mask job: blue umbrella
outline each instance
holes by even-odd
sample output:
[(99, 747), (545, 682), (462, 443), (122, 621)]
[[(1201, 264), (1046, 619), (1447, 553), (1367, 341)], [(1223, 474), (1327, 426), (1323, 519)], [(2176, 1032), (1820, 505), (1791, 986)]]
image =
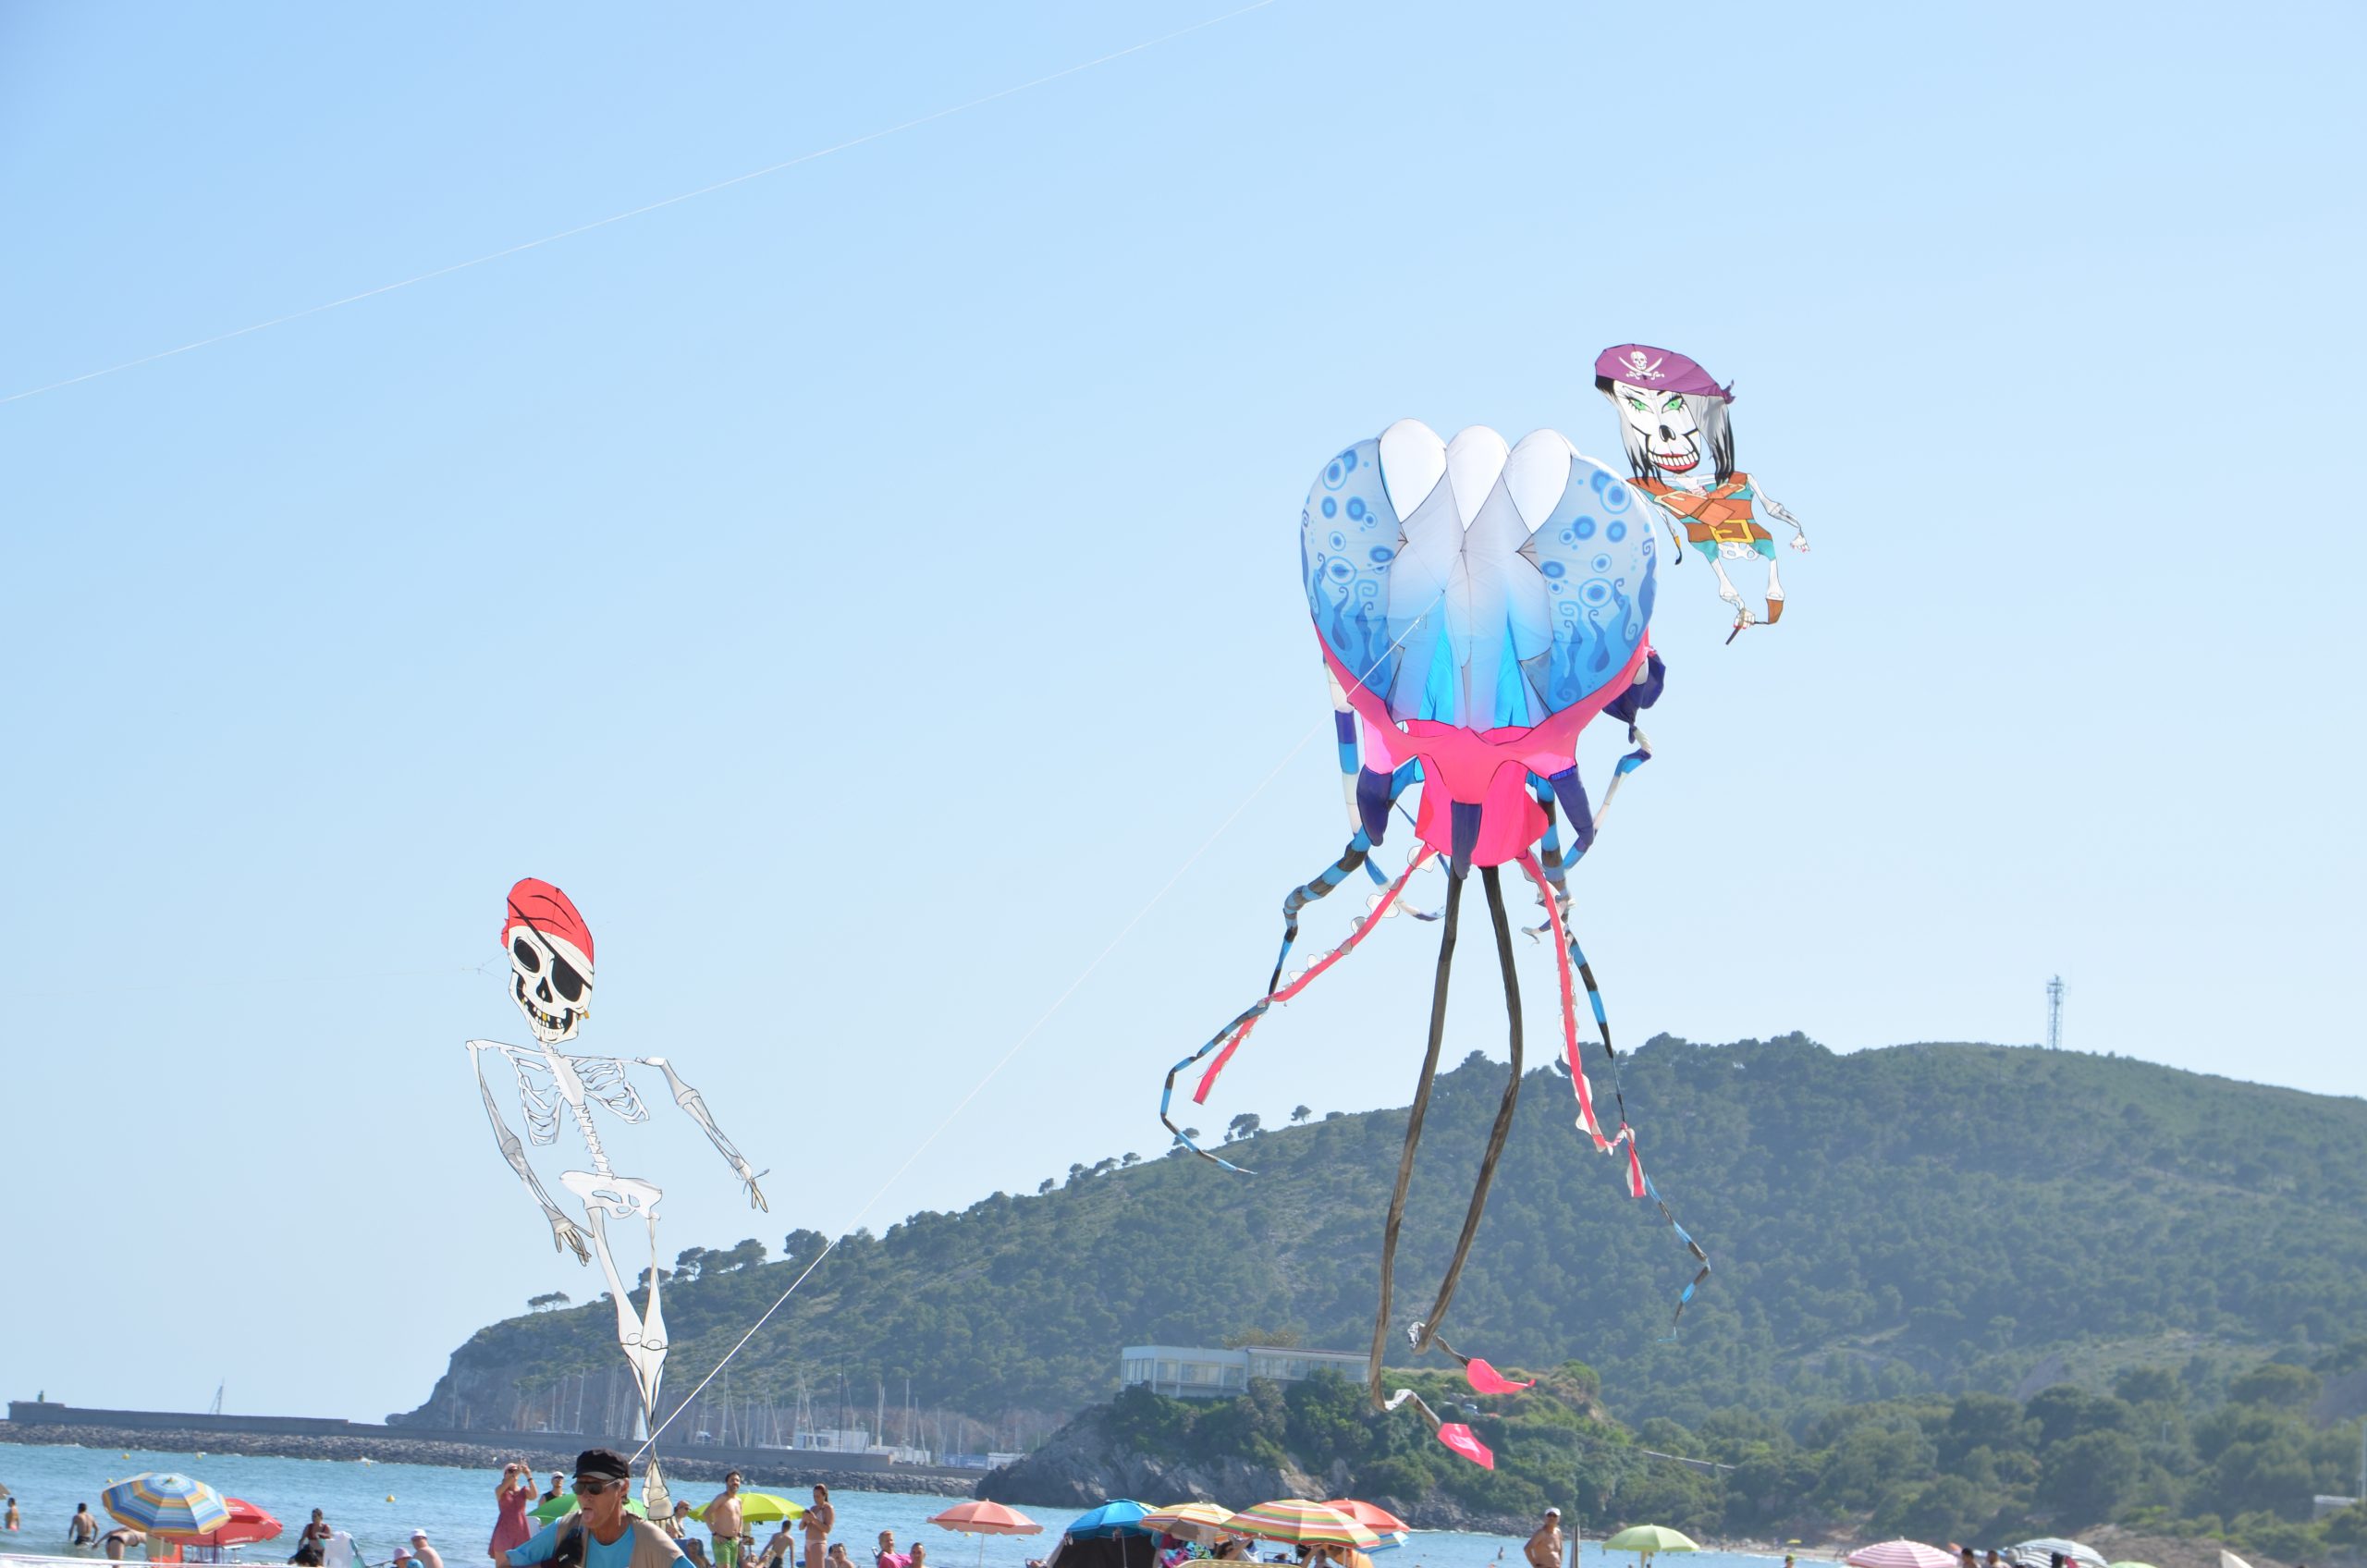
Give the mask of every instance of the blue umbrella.
[(1070, 1538), (1105, 1538), (1122, 1536), (1152, 1536), (1157, 1532), (1141, 1528), (1137, 1522), (1151, 1511), (1142, 1503), (1123, 1499), (1109, 1501), (1077, 1518), (1063, 1533)]

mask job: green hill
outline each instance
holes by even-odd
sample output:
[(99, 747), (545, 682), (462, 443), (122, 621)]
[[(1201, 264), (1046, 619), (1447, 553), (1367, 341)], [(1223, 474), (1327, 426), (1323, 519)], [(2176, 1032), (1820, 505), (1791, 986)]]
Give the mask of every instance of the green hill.
[[(2367, 1332), (2367, 1102), (2311, 1096), (2116, 1059), (1972, 1045), (1915, 1046), (1839, 1056), (1797, 1036), (1709, 1047), (1661, 1037), (1627, 1059), (1625, 1090), (1654, 1178), (1717, 1267), (1672, 1341), (1668, 1315), (1690, 1267), (1650, 1206), (1626, 1199), (1617, 1169), (1576, 1134), (1566, 1078), (1535, 1072), (1449, 1327), (1456, 1344), (1506, 1367), (1584, 1361), (1600, 1374), (1602, 1402), (1625, 1420), (1673, 1419), (1690, 1427), (1735, 1406), (1794, 1427), (1848, 1403), (1943, 1390), (2029, 1391), (2046, 1381), (2103, 1380), (2129, 1366), (2255, 1361), (2275, 1347), (2324, 1348)], [(960, 1213), (926, 1213), (842, 1245), (732, 1366), (731, 1397), (791, 1401), (801, 1368), (820, 1390), (843, 1374), (867, 1406), (876, 1383), (991, 1424), (1015, 1409), (1059, 1416), (1111, 1395), (1122, 1344), (1218, 1342), (1253, 1329), (1353, 1350), (1369, 1336), (1379, 1233), (1405, 1121), (1403, 1110), (1340, 1116), (1257, 1134), (1239, 1158), (1255, 1178), (1175, 1156), (1077, 1170), (1048, 1194), (991, 1194)], [(476, 1334), (411, 1420), (509, 1427), (558, 1378), (616, 1366), (613, 1314), (589, 1305), (512, 1318)], [(1443, 1263), (1506, 1069), (1476, 1056), (1440, 1079), (1401, 1257), (1401, 1300), (1413, 1311)], [(751, 1243), (723, 1254), (689, 1253), (665, 1300), (680, 1370), (707, 1367), (794, 1276)], [(822, 1238), (793, 1231), (788, 1249), (810, 1258)]]

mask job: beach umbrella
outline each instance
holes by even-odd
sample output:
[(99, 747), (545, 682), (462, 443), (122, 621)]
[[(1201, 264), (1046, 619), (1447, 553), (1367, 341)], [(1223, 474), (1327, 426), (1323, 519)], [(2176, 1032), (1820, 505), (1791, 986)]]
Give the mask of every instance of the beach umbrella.
[[(576, 1510), (577, 1504), (575, 1494), (570, 1491), (541, 1502), (530, 1512), (532, 1517), (546, 1522), (559, 1518)], [(632, 1515), (645, 1517), (645, 1512), (642, 1501), (629, 1498), (625, 1505), (627, 1513)]]
[(980, 1535), (1029, 1535), (1041, 1533), (1043, 1526), (1017, 1511), (1001, 1504), (989, 1501), (965, 1501), (929, 1518), (927, 1522), (953, 1531)]
[(101, 1494), (103, 1508), (120, 1523), (153, 1534), (186, 1537), (203, 1535), (230, 1523), (230, 1513), (222, 1496), (209, 1486), (177, 1472), (144, 1473), (106, 1488)]
[(229, 1522), (198, 1538), (199, 1544), (217, 1548), (271, 1540), (280, 1535), (284, 1527), (279, 1520), (264, 1509), (237, 1497), (224, 1497), (230, 1515)]
[(1701, 1550), (1697, 1543), (1680, 1532), (1668, 1527), (1655, 1525), (1641, 1525), (1628, 1527), (1609, 1537), (1601, 1543), (1606, 1550), (1637, 1551), (1644, 1553), (1662, 1551), (1694, 1551)]
[(1852, 1568), (1951, 1568), (1957, 1561), (1956, 1554), (1932, 1546), (1901, 1538), (1859, 1549), (1848, 1554), (1844, 1560)]
[(1144, 1504), (1129, 1500), (1121, 1499), (1109, 1501), (1080, 1516), (1070, 1525), (1064, 1534), (1071, 1538), (1105, 1538), (1119, 1536), (1148, 1536), (1158, 1533), (1144, 1526), (1141, 1522), (1151, 1511)]
[(1293, 1545), (1343, 1545), (1368, 1549), (1380, 1544), (1377, 1534), (1338, 1509), (1306, 1500), (1288, 1499), (1265, 1502), (1234, 1514), (1229, 1527), (1233, 1533)]
[(2068, 1562), (2083, 1564), (2088, 1568), (2107, 1568), (2106, 1562), (2099, 1552), (2079, 1542), (2060, 1537), (2040, 1537), (2018, 1543), (2006, 1554), (2028, 1568), (2049, 1568), (2054, 1554), (2059, 1553)]
[(975, 1534), (981, 1537), (978, 1562), (983, 1564), (986, 1536), (1038, 1535), (1044, 1527), (1018, 1511), (992, 1501), (969, 1501), (960, 1503), (930, 1518), (927, 1522), (955, 1532)]
[(1325, 1505), (1341, 1512), (1378, 1535), (1404, 1534), (1411, 1528), (1406, 1523), (1387, 1510), (1371, 1503), (1354, 1499), (1337, 1499), (1328, 1501)]
[[(788, 1498), (767, 1492), (743, 1491), (738, 1495), (742, 1507), (742, 1522), (749, 1525), (800, 1520), (806, 1512), (805, 1507)], [(706, 1504), (692, 1510), (692, 1516), (704, 1522)]]
[(1196, 1501), (1173, 1505), (1147, 1513), (1138, 1523), (1146, 1529), (1204, 1545), (1212, 1545), (1228, 1533), (1227, 1527), (1233, 1517), (1232, 1512), (1213, 1502)]

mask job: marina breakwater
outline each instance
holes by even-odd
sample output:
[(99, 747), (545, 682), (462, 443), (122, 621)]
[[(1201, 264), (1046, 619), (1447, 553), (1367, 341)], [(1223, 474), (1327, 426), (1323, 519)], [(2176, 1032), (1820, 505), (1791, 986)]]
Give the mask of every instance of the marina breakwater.
[[(0, 1423), (0, 1442), (236, 1454), (348, 1462), (401, 1463), (447, 1467), (496, 1469), (512, 1460), (525, 1460), (541, 1471), (566, 1472), (585, 1447), (610, 1446), (632, 1453), (640, 1445), (632, 1439), (573, 1433), (445, 1430), (385, 1426), (330, 1418), (88, 1409), (35, 1402), (11, 1402), (8, 1420)], [(656, 1448), (668, 1476), (688, 1480), (717, 1481), (733, 1468), (762, 1476), (774, 1487), (809, 1486), (817, 1481), (840, 1489), (972, 1497), (982, 1476), (979, 1471), (889, 1464), (883, 1455), (815, 1453), (794, 1450), (662, 1441)]]

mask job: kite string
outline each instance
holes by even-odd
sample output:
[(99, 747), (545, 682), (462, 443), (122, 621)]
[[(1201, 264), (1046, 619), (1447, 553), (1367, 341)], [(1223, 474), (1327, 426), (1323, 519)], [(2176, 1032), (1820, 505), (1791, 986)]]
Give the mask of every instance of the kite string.
[[(1306, 729), (1274, 766), (1207, 837), (972, 1087), (858, 1209), (852, 1223), (859, 1225), (895, 1184), (953, 1123), (986, 1087), (1036, 1035), (1208, 850), (1222, 837), (1319, 731), (1327, 721), (1319, 720)], [(700, 1382), (652, 1430), (632, 1457), (636, 1462), (650, 1452), (657, 1438), (750, 1341), (757, 1331), (784, 1305), (844, 1237), (832, 1238), (772, 1305), (756, 1319)]]
[(764, 178), (1036, 89), (1277, 4), (1280, 0), (1251, 0), (1250, 4), (1037, 78), (730, 178), (469, 259), (244, 326), (0, 398), (1, 406), (239, 338), (546, 246)]

